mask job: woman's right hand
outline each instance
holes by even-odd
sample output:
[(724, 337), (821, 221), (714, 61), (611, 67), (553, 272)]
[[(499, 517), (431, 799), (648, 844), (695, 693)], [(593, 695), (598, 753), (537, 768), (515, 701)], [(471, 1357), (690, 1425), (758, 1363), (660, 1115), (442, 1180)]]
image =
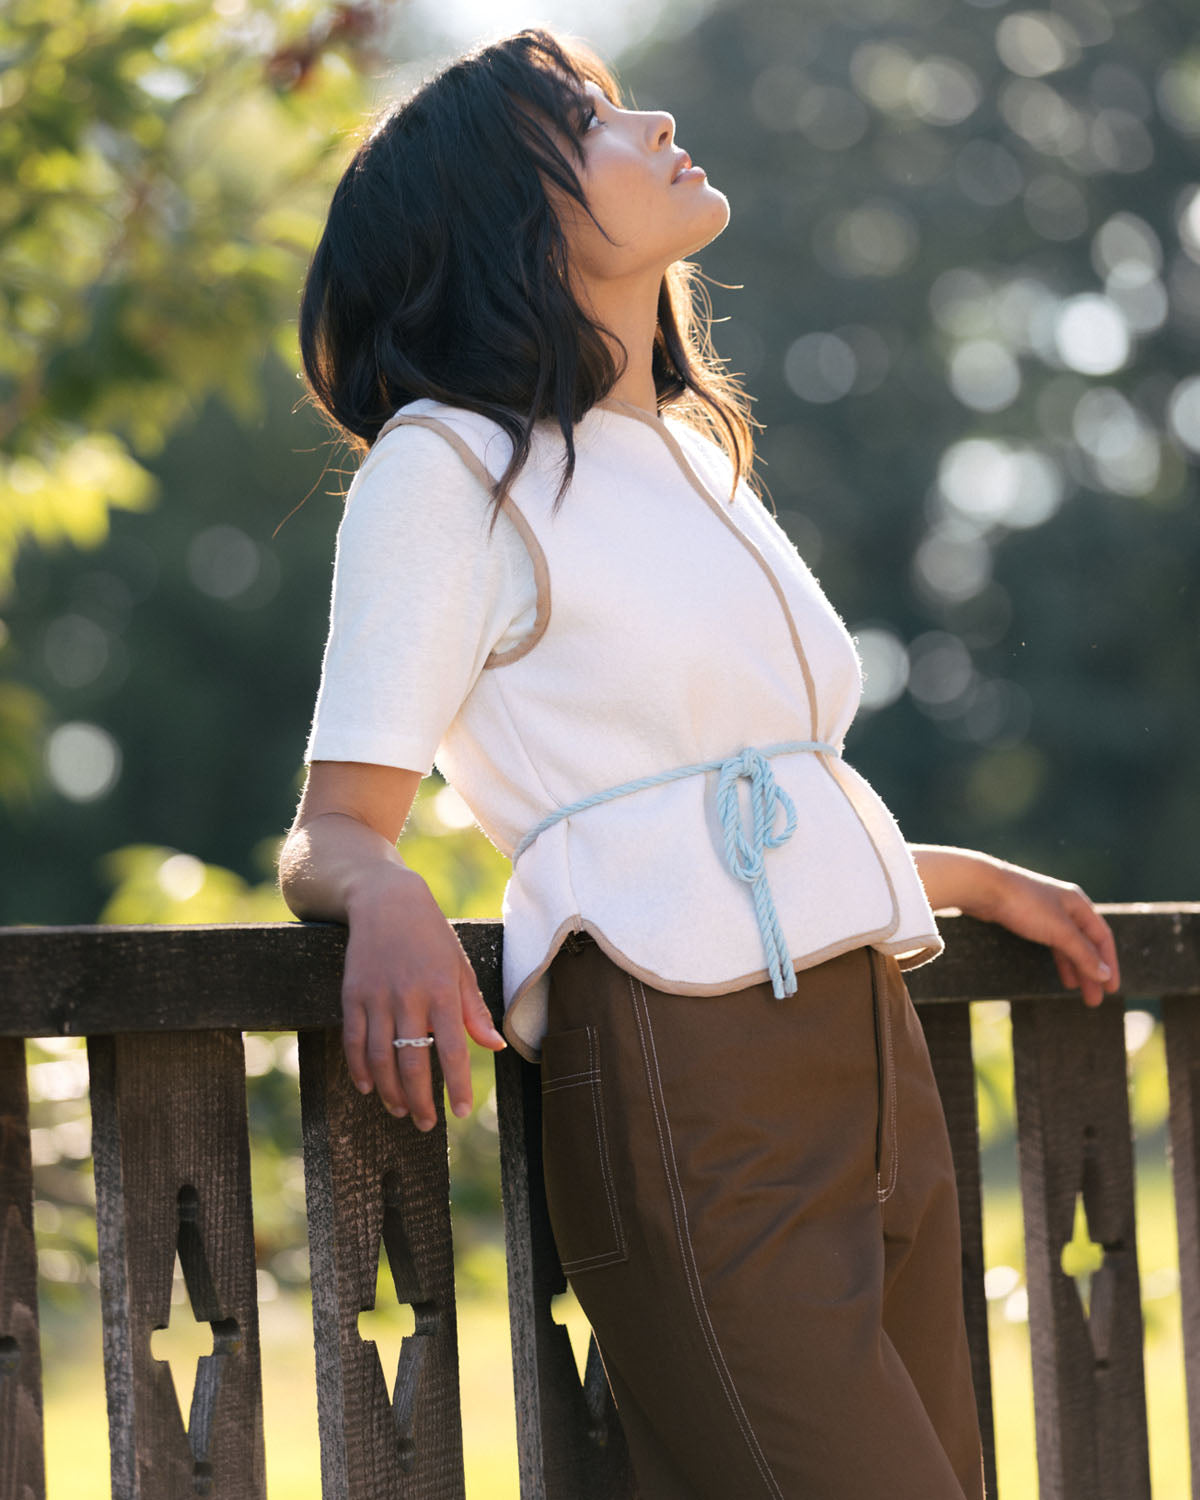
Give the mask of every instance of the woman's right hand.
[(507, 1045), (494, 1025), (466, 953), (422, 877), (403, 865), (381, 871), (348, 907), (349, 929), (342, 994), (344, 1050), (351, 1077), (364, 1094), (375, 1088), (387, 1109), (399, 1118), (410, 1114), (418, 1129), (430, 1130), (436, 1122), (429, 1047), (394, 1047), (392, 1039), (433, 1036), (452, 1111), (461, 1118), (473, 1108), (468, 1037), (494, 1051)]
[(506, 1046), (492, 1022), (466, 954), (424, 880), (406, 866), (395, 847), (422, 778), (418, 771), (369, 763), (314, 761), (279, 861), (279, 888), (292, 911), (302, 919), (344, 922), (349, 928), (342, 994), (344, 1050), (351, 1077), (363, 1093), (375, 1089), (392, 1114), (411, 1117), (420, 1130), (430, 1130), (436, 1122), (428, 1047), (393, 1047), (393, 1038), (433, 1036), (454, 1114), (466, 1115), (473, 1105), (467, 1035), (493, 1051)]

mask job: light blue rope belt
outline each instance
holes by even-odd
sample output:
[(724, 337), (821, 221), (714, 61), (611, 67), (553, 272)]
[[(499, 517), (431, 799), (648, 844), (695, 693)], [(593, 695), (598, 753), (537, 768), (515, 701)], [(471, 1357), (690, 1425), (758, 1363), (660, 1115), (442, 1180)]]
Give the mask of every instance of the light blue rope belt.
[[(563, 819), (596, 805), (636, 791), (711, 770), (720, 771), (715, 799), (724, 835), (726, 861), (732, 875), (750, 885), (774, 995), (779, 998), (794, 994), (798, 984), (765, 872), (765, 849), (778, 847), (790, 838), (796, 827), (796, 809), (790, 797), (776, 782), (767, 759), (774, 755), (803, 751), (839, 755), (835, 747), (820, 741), (786, 741), (762, 748), (746, 747), (727, 758), (715, 758), (632, 780), (586, 796), (547, 815), (518, 842), (512, 857), (513, 865), (541, 833)], [(750, 781), (752, 828), (748, 836), (742, 824), (737, 785), (742, 777)], [(772, 831), (779, 806), (785, 810), (785, 827), (777, 833)]]

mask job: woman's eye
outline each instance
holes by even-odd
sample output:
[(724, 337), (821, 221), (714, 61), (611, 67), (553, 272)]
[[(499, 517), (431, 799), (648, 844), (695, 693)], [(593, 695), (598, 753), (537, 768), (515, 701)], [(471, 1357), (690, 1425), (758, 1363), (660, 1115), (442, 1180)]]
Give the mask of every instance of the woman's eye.
[(595, 109), (589, 106), (581, 113), (579, 125), (579, 130), (581, 134), (586, 133), (598, 119)]

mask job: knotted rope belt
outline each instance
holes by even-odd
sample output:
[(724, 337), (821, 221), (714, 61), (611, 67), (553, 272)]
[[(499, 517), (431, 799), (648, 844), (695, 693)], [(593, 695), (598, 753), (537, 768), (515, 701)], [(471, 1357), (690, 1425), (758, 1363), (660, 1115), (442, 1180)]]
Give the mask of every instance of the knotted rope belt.
[[(780, 924), (765, 870), (765, 850), (783, 845), (796, 829), (796, 809), (790, 797), (776, 782), (769, 764), (770, 756), (805, 751), (838, 756), (835, 746), (811, 740), (782, 742), (761, 748), (746, 747), (730, 756), (684, 765), (595, 792), (547, 815), (518, 842), (512, 857), (513, 866), (538, 835), (560, 820), (632, 792), (712, 770), (719, 771), (715, 800), (724, 835), (726, 863), (734, 876), (750, 885), (773, 991), (777, 999), (795, 993), (797, 986), (795, 971)], [(750, 781), (751, 828), (748, 833), (741, 821), (737, 782), (744, 777)], [(772, 830), (780, 806), (785, 812), (785, 826), (777, 833)]]

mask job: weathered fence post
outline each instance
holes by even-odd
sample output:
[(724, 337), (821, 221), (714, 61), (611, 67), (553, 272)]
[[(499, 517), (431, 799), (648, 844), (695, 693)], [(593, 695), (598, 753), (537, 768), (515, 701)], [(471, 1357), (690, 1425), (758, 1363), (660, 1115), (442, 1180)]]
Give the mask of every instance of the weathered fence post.
[[(88, 1040), (106, 1384), (108, 1402), (114, 1500), (264, 1500), (265, 1486), (260, 1361), (242, 1038), (236, 1029), (90, 1036)], [(212, 1326), (213, 1351), (199, 1360), (189, 1417), (181, 1414), (169, 1365), (151, 1356), (150, 1335), (170, 1324), (176, 1254), (182, 1268), (192, 1316)]]
[[(300, 1032), (300, 1070), (323, 1492), (325, 1500), (462, 1500), (465, 1493), (459, 1396), (457, 1334), (446, 1134), (439, 1072), (434, 1058), (434, 1086), (439, 1122), (427, 1135), (387, 1112), (376, 1093), (361, 1095), (348, 1075), (339, 1026)], [(360, 1337), (357, 1317), (375, 1306), (381, 1243), (385, 1245), (398, 1303), (412, 1304), (416, 1329), (403, 1340), (391, 1398), (374, 1342)]]
[(0, 1037), (0, 1500), (44, 1500), (45, 1492), (41, 1371), (37, 1293), (37, 1261), (33, 1225), (33, 1188), (24, 1039)]
[(964, 1310), (971, 1356), (972, 1375), (981, 1432), (987, 1495), (997, 1495), (996, 1461), (982, 1227), (982, 1199), (975, 1073), (968, 1002), (922, 1005), (918, 1012), (923, 1027), (949, 1131), (957, 1181), (962, 1241)]
[(1188, 1405), (1189, 1441), (1193, 1493), (1200, 1491), (1200, 1008), (1190, 996), (1167, 996), (1162, 1004), (1169, 1087), (1169, 1149), (1175, 1196), (1183, 1339)]
[(567, 1285), (554, 1245), (542, 1179), (540, 1071), (510, 1049), (496, 1056), (496, 1080), (519, 1460), (521, 1500), (632, 1500), (634, 1492), (626, 1447), (594, 1338), (590, 1342), (584, 1381), (580, 1382), (567, 1328), (554, 1321), (551, 1302)]
[[(1148, 1500), (1150, 1491), (1132, 1152), (1124, 1038), (1124, 1006), (1116, 998), (1091, 1011), (1077, 998), (1013, 1003), (1013, 1036), (1019, 1157), (1024, 1210), (1040, 1492), (1041, 1500)], [(1078, 1200), (1083, 1203), (1090, 1237), (1103, 1251), (1103, 1261), (1092, 1277), (1089, 1311), (1086, 1315), (1075, 1281), (1062, 1267), (1062, 1249), (1072, 1240)]]

